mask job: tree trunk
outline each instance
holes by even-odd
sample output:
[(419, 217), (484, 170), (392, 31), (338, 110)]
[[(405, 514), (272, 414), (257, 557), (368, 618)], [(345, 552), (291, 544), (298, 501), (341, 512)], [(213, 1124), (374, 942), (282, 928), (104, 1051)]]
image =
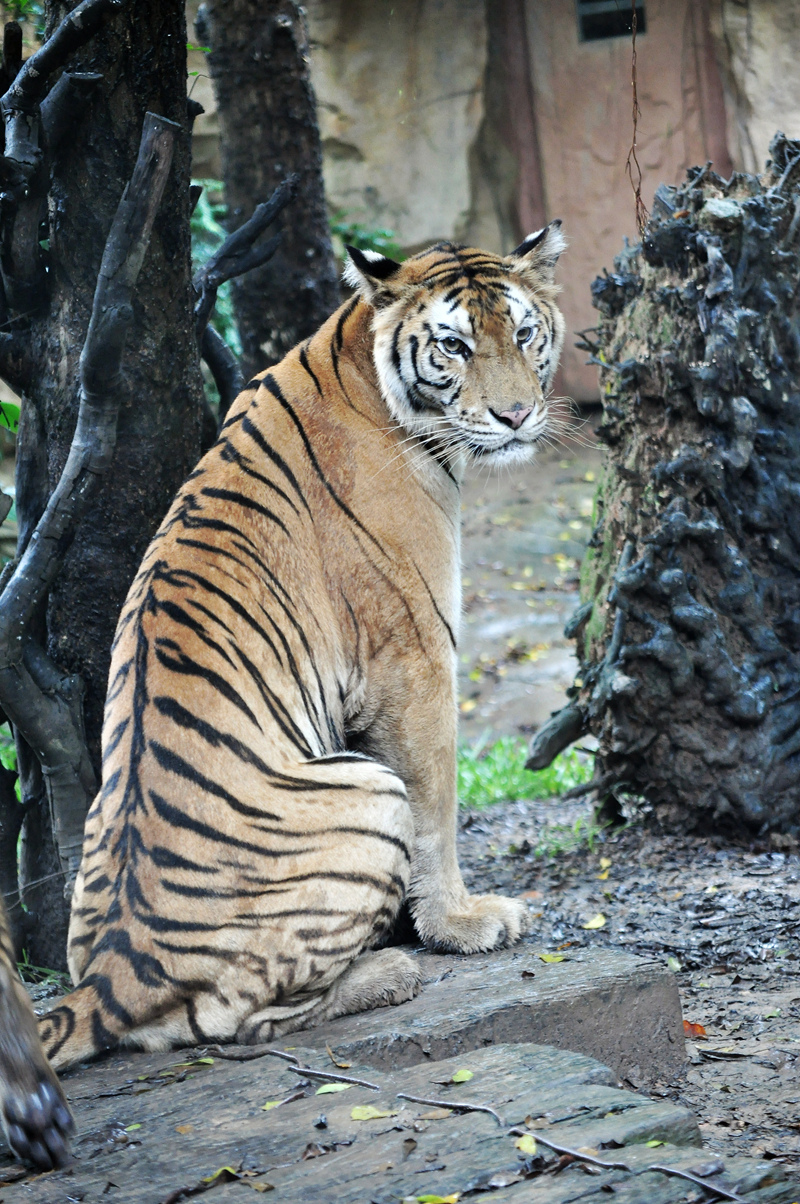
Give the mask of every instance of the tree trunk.
[(302, 12), (292, 0), (210, 0), (199, 9), (198, 38), (212, 47), (208, 60), (218, 102), (223, 175), (231, 229), (241, 224), (283, 179), (296, 172), (299, 177), (298, 195), (285, 220), (282, 244), (268, 266), (234, 283), (234, 306), (243, 349), (242, 360), (246, 380), (259, 370), (282, 359), (297, 342), (313, 334), (339, 303), (339, 287), (329, 234), (315, 102), (308, 71), (307, 33)]
[(530, 763), (539, 766), (586, 727), (598, 736), (597, 789), (626, 791), (649, 802), (661, 822), (673, 828), (800, 831), (800, 347), (797, 282), (800, 271), (800, 144), (776, 135), (764, 176), (735, 175), (726, 183), (707, 169), (692, 169), (680, 188), (660, 187), (643, 244), (626, 250), (592, 288), (601, 317), (596, 344), (588, 339), (601, 375), (604, 417), (599, 431), (610, 451), (597, 499), (597, 523), (582, 571), (582, 605), (567, 630), (578, 639), (579, 670), (571, 704), (536, 735)]
[[(81, 521), (41, 620), (48, 652), (60, 671), (76, 675), (85, 690), (84, 717), (90, 758), (99, 781), (100, 735), (111, 645), (118, 614), (143, 553), (178, 488), (198, 459), (202, 391), (192, 310), (189, 232), (190, 149), (186, 98), (184, 5), (178, 0), (135, 0), (105, 22), (89, 43), (71, 57), (68, 70), (103, 74), (89, 101), (70, 123), (69, 135), (56, 150), (42, 236), (49, 237), (46, 287), (34, 292), (35, 313), (20, 314), (17, 323), (31, 328), (25, 379), (8, 378), (24, 395), (18, 453), (17, 490), (21, 548), (25, 544), (63, 470), (75, 426), (79, 399), (79, 357), (84, 344), (100, 262), (110, 225), (135, 161), (146, 110), (158, 113), (181, 125), (170, 176), (138, 284), (123, 370), (124, 382), (114, 460)], [(39, 964), (63, 964), (68, 910), (61, 877), (52, 863), (52, 832), (40, 776), (23, 750), (20, 757), (27, 813), (23, 838), (22, 883), (53, 875), (25, 891), (25, 903), (43, 923), (31, 924), (29, 954)], [(75, 4), (47, 4), (48, 33)]]

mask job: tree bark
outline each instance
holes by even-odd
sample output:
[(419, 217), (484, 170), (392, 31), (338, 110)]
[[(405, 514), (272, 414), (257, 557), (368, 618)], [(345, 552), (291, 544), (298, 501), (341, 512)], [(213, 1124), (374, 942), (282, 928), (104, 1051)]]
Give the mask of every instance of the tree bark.
[(600, 797), (610, 787), (646, 801), (662, 823), (673, 828), (800, 833), (800, 350), (797, 283), (800, 269), (800, 145), (776, 134), (763, 177), (736, 174), (726, 183), (707, 168), (693, 168), (680, 188), (659, 188), (642, 246), (626, 249), (592, 288), (601, 319), (595, 340), (587, 331), (587, 344), (600, 368), (604, 415), (599, 432), (610, 451), (597, 499), (597, 522), (582, 572), (582, 605), (567, 628), (577, 639), (580, 668), (569, 704), (533, 739), (531, 765), (539, 767), (587, 727), (600, 739), (596, 773)]
[[(173, 166), (138, 283), (123, 370), (117, 444), (111, 466), (85, 513), (37, 624), (51, 658), (63, 675), (74, 675), (85, 691), (83, 711), (90, 761), (99, 779), (100, 732), (110, 653), (117, 616), (144, 551), (177, 490), (198, 459), (202, 390), (193, 317), (189, 235), (189, 147), (185, 76), (185, 28), (183, 4), (176, 0), (137, 0), (106, 20), (90, 42), (70, 57), (69, 70), (101, 76), (88, 103), (73, 112), (66, 139), (52, 148), (52, 174), (42, 214), (50, 248), (43, 253), (35, 313), (14, 313), (14, 325), (29, 330), (28, 374), (24, 381), (10, 379), (24, 394), (19, 442), (17, 491), (21, 550), (25, 546), (61, 476), (75, 429), (80, 395), (79, 359), (86, 335), (103, 248), (122, 193), (134, 167), (145, 113), (148, 109), (176, 122), (184, 133), (176, 139)], [(57, 863), (53, 868), (52, 831), (40, 774), (25, 749), (20, 754), (26, 816), (23, 836), (22, 881), (48, 880), (25, 891), (25, 902), (40, 922), (31, 924), (29, 954), (38, 964), (63, 965), (68, 911)], [(48, 34), (74, 5), (50, 2), (47, 7)]]
[(291, 0), (207, 0), (198, 17), (198, 37), (212, 48), (208, 61), (218, 100), (222, 164), (231, 230), (240, 225), (282, 180), (295, 173), (300, 177), (297, 198), (287, 212), (282, 243), (269, 265), (234, 283), (234, 306), (243, 349), (242, 362), (245, 380), (268, 365), (278, 362), (295, 343), (313, 334), (339, 303), (339, 285), (329, 234), (315, 102), (308, 71), (306, 27), (300, 8)]

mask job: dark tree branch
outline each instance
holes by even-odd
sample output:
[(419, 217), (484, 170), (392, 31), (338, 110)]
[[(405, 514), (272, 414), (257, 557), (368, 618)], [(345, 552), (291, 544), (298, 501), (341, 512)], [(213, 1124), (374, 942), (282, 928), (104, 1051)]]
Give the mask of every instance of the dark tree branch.
[(28, 634), (32, 620), (57, 575), (86, 504), (113, 456), (121, 391), (121, 361), (126, 335), (131, 323), (133, 293), (170, 168), (175, 134), (180, 127), (162, 117), (147, 113), (135, 170), (118, 208), (108, 236), (96, 288), (89, 328), (81, 357), (81, 393), (77, 425), (64, 472), (0, 599), (0, 699), (11, 721), (38, 758), (45, 779), (61, 865), (72, 876), (80, 861), (84, 819), (95, 785), (83, 731), (81, 679), (61, 673)]
[(194, 277), (194, 288), (199, 295), (195, 308), (197, 336), (201, 339), (216, 301), (217, 290), (225, 282), (263, 265), (275, 254), (281, 238), (280, 233), (259, 246), (254, 245), (260, 236), (298, 192), (299, 176), (293, 175), (282, 182), (275, 190), (269, 200), (258, 205), (251, 218), (228, 237), (219, 249), (206, 263)]
[(207, 325), (201, 337), (201, 355), (211, 372), (220, 395), (219, 422), (223, 421), (232, 403), (244, 387), (244, 380), (239, 362), (224, 340), (212, 325)]
[(74, 73), (64, 72), (43, 101), (40, 112), (42, 129), (46, 150), (51, 157), (56, 154), (74, 128), (84, 109), (103, 77), (98, 73)]

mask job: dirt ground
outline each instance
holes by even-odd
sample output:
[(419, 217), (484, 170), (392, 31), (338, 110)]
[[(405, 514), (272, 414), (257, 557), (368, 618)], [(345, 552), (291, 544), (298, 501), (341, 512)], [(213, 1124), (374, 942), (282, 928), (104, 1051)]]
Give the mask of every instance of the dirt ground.
[[(618, 835), (597, 836), (590, 847), (574, 838), (575, 825), (591, 830), (593, 809), (583, 802), (511, 803), (464, 815), (459, 840), (461, 861), (471, 888), (529, 895), (539, 938), (555, 951), (596, 944), (675, 959), (685, 1020), (706, 1030), (689, 1041), (690, 1065), (678, 1081), (657, 1085), (656, 1092), (692, 1108), (711, 1151), (778, 1158), (800, 1169), (800, 863), (797, 850), (662, 835), (638, 821)], [(465, 740), (529, 733), (561, 705), (577, 664), (561, 628), (577, 602), (577, 569), (591, 529), (591, 501), (603, 454), (591, 445), (571, 452), (560, 448), (542, 455), (534, 466), (495, 480), (471, 480), (464, 491), (464, 614), (460, 674), (462, 732)], [(591, 930), (583, 926), (601, 915), (604, 926)], [(591, 444), (591, 422), (583, 429), (584, 442)]]

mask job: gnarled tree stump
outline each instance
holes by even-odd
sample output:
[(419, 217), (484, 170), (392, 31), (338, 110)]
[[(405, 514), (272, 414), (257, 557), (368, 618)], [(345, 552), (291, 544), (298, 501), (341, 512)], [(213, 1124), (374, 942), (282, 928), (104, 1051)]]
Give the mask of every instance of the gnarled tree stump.
[(597, 793), (622, 788), (649, 801), (661, 822), (676, 827), (800, 832), (800, 238), (800, 144), (777, 134), (763, 177), (735, 174), (725, 182), (707, 168), (691, 170), (680, 188), (660, 187), (642, 245), (627, 248), (592, 287), (601, 325), (586, 341), (600, 370), (604, 418), (599, 431), (610, 453), (598, 492), (595, 527), (582, 572), (582, 604), (567, 629), (577, 640), (580, 669), (569, 704), (534, 739), (530, 764), (538, 768), (579, 733), (589, 730), (598, 736)]

